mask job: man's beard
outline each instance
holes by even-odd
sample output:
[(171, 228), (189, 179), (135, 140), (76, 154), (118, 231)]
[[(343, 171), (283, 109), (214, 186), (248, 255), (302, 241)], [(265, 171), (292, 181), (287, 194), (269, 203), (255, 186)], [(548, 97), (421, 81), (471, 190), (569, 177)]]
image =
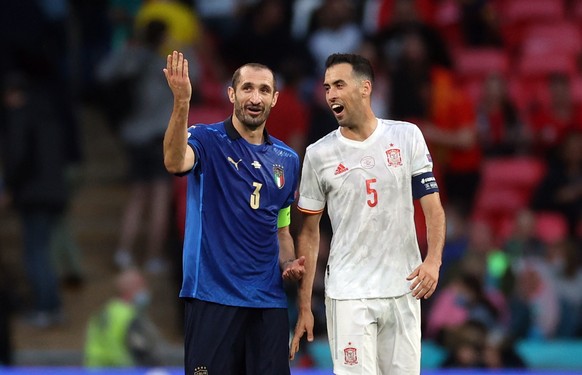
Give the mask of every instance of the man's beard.
[(254, 117), (245, 112), (245, 108), (240, 105), (235, 105), (235, 115), (240, 122), (249, 130), (255, 130), (259, 127), (265, 122), (268, 117), (270, 113), (270, 108), (264, 108), (262, 113), (258, 116)]

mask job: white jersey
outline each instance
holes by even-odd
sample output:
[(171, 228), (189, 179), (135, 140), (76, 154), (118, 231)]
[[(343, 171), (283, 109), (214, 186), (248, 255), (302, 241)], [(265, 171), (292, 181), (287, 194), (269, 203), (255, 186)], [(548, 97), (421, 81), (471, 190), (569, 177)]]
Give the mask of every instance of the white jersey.
[(326, 296), (336, 299), (384, 298), (400, 296), (410, 292), (406, 277), (422, 262), (416, 235), (412, 189), (412, 177), (432, 170), (432, 160), (425, 141), (419, 128), (412, 123), (378, 119), (378, 126), (369, 138), (364, 141), (354, 141), (343, 137), (338, 128), (307, 148), (303, 166), (298, 207), (302, 212), (321, 212), (327, 204), (333, 232), (329, 257), (325, 276)]

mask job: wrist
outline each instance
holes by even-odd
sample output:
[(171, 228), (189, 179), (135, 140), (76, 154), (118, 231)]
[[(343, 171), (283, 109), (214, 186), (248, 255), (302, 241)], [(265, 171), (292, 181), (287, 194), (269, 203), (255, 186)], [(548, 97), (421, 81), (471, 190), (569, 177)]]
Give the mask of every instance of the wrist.
[(284, 268), (288, 265), (287, 264), (291, 263), (296, 259), (292, 258), (291, 258), (286, 260), (281, 263), (281, 267)]
[(441, 259), (438, 257), (428, 255), (425, 259), (425, 263), (426, 262), (435, 264), (440, 267), (442, 263)]

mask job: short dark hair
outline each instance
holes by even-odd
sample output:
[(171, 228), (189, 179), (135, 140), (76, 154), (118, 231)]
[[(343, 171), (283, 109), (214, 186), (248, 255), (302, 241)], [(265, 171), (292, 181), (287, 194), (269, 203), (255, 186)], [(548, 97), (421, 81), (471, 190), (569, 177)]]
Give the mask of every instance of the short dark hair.
[(236, 89), (236, 85), (239, 83), (241, 74), (241, 70), (245, 67), (249, 67), (255, 69), (262, 69), (270, 71), (273, 77), (273, 91), (277, 91), (276, 77), (275, 76), (274, 72), (267, 66), (263, 64), (257, 63), (248, 63), (239, 67), (234, 73), (232, 77), (232, 81), (231, 84), (234, 89)]
[(346, 63), (351, 65), (354, 73), (358, 75), (362, 76), (374, 83), (374, 72), (371, 64), (369, 60), (362, 56), (357, 54), (335, 53), (330, 55), (329, 55), (326, 61), (325, 66), (326, 69), (338, 64)]

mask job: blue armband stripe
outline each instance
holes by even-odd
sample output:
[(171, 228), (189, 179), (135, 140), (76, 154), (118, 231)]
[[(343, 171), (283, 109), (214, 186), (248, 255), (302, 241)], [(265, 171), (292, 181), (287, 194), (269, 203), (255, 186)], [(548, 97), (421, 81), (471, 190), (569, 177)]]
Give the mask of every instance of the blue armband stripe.
[(412, 177), (412, 191), (414, 199), (419, 199), (426, 195), (437, 192), (439, 192), (438, 185), (434, 176), (432, 172), (426, 172), (419, 175)]

